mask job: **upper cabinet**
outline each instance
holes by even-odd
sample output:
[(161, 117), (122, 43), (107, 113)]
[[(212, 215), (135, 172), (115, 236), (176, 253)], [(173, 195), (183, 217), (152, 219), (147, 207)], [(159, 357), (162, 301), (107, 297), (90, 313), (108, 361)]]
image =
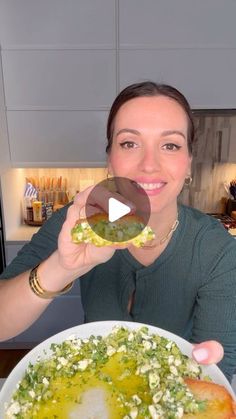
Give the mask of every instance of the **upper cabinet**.
[[(128, 84), (146, 79), (172, 84), (183, 92), (194, 109), (217, 109), (236, 108), (236, 28), (235, 23), (236, 1), (208, 0), (204, 2), (181, 0), (174, 2), (170, 0), (40, 0), (0, 0), (0, 40), (2, 61), (0, 83), (1, 94), (0, 123), (0, 144), (6, 152), (4, 163), (15, 167), (28, 166), (104, 166), (106, 162), (105, 148), (106, 120), (110, 105), (119, 90)], [(0, 168), (4, 164), (0, 159)]]
[(48, 49), (54, 48), (85, 49), (97, 48), (106, 49), (112, 49), (115, 45), (115, 0), (66, 0), (1, 0), (0, 27), (0, 32), (1, 44), (4, 49)]
[(185, 94), (194, 109), (236, 108), (236, 85), (235, 81), (236, 67), (236, 27), (235, 23), (236, 9), (236, 2), (232, 0), (224, 2), (220, 0), (208, 0), (204, 2), (198, 2), (186, 0), (180, 0), (176, 2), (169, 0), (128, 0), (120, 0), (120, 16), (119, 20), (120, 26), (120, 79), (122, 87), (136, 79), (141, 80), (150, 78), (157, 81), (167, 83), (175, 86)]
[(224, 3), (220, 0), (209, 0), (198, 2), (191, 0), (178, 0), (178, 2), (171, 0), (119, 0), (119, 16), (120, 32), (119, 39), (121, 48), (155, 49), (182, 48), (233, 48), (236, 46), (235, 31), (235, 21), (236, 5), (234, 0), (228, 0)]
[(2, 0), (0, 6), (0, 36), (5, 107), (2, 111), (6, 116), (8, 126), (5, 134), (11, 155), (11, 165), (16, 167), (27, 166), (105, 166), (105, 140), (107, 112), (116, 92), (116, 41), (115, 0), (47, 0), (38, 1), (26, 0), (17, 1)]

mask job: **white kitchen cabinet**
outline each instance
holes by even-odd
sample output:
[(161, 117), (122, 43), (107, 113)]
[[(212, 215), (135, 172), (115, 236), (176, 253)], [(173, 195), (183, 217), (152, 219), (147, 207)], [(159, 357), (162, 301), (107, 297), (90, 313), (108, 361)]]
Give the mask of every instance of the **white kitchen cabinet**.
[(235, 25), (236, 5), (235, 0), (224, 3), (220, 0), (209, 0), (205, 2), (197, 2), (186, 0), (175, 2), (171, 0), (149, 0), (145, 1), (139, 0), (119, 0), (119, 42), (120, 84), (122, 88), (130, 83), (147, 79), (174, 85), (185, 94), (194, 109), (236, 108), (236, 85), (235, 81), (236, 67), (236, 29)]
[(4, 0), (0, 3), (0, 37), (5, 99), (3, 114), (8, 124), (6, 135), (7, 146), (11, 153), (11, 167), (50, 166), (57, 166), (93, 167), (105, 165), (105, 121), (107, 111), (116, 93), (117, 80), (116, 71), (116, 0), (99, 0), (95, 2), (91, 0), (43, 0), (39, 2), (27, 0), (19, 2)]
[(24, 243), (14, 243), (12, 244), (6, 243), (5, 247), (6, 259), (6, 263), (7, 265), (16, 257), (19, 250), (23, 247)]
[(236, 44), (235, 28), (236, 2), (233, 0), (222, 2), (222, 0), (210, 0), (198, 2), (191, 0), (179, 0), (176, 2), (172, 0), (119, 0), (119, 23), (120, 27), (119, 36), (120, 49), (140, 49), (197, 48), (235, 48)]
[(120, 51), (120, 78), (121, 88), (130, 83), (150, 79), (162, 83), (171, 84), (185, 94), (192, 108), (197, 109), (207, 109), (236, 108), (236, 85), (235, 81), (236, 67), (236, 53), (229, 49), (197, 49), (186, 48), (182, 49), (164, 49), (154, 50), (150, 49), (140, 50), (124, 50)]
[(115, 47), (115, 0), (39, 0), (23, 0), (19, 1), (15, 0), (1, 0), (0, 11), (0, 32), (1, 44), (4, 49), (30, 48), (32, 49), (53, 48), (103, 48), (109, 49)]
[[(84, 319), (84, 315), (81, 301), (79, 280), (74, 285), (71, 291), (64, 295), (56, 298), (53, 301), (43, 313), (37, 321), (25, 331), (12, 339), (5, 342), (0, 343), (0, 348), (22, 348), (34, 345), (63, 330), (83, 323)], [(12, 243), (8, 242), (6, 246), (6, 254), (7, 264), (9, 264), (17, 254), (24, 244), (23, 242), (14, 242)]]
[(28, 343), (36, 344), (61, 331), (66, 329), (84, 323), (84, 314), (81, 302), (79, 283), (74, 285), (72, 292), (54, 299), (36, 322), (25, 331), (14, 338), (14, 342), (19, 346), (24, 346)]
[(4, 80), (5, 84), (6, 106), (8, 111), (15, 110), (26, 109), (31, 111), (36, 110), (71, 110), (100, 110), (108, 108), (115, 95), (115, 87), (116, 83), (115, 74), (115, 52), (107, 50), (98, 51), (84, 50), (40, 50), (14, 51), (11, 50), (2, 52)]
[(91, 167), (100, 166), (105, 160), (105, 122), (107, 113), (104, 111), (58, 111), (50, 112), (44, 111), (38, 112), (22, 111), (20, 112), (12, 111), (8, 113), (10, 146), (12, 151), (12, 161), (15, 166), (24, 167), (39, 166), (37, 167), (52, 166), (59, 167), (65, 165)]

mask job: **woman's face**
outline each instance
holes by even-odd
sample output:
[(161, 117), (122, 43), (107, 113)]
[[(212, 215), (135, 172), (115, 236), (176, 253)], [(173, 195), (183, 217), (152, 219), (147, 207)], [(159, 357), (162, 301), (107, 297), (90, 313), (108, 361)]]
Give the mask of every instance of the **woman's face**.
[(124, 177), (135, 181), (138, 185), (132, 184), (127, 194), (132, 201), (132, 188), (137, 190), (139, 184), (145, 191), (149, 197), (152, 212), (158, 212), (176, 205), (177, 197), (181, 191), (186, 177), (190, 174), (191, 158), (188, 151), (187, 140), (187, 131), (188, 127), (186, 114), (182, 108), (176, 101), (164, 96), (155, 96), (153, 97), (141, 97), (130, 100), (121, 106), (116, 116), (114, 123), (113, 141), (108, 160), (110, 174), (115, 177)]

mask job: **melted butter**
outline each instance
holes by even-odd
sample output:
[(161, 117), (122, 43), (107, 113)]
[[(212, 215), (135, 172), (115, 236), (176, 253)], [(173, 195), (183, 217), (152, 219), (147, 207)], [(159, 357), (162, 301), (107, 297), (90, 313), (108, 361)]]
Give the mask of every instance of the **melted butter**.
[[(84, 408), (83, 404), (86, 403), (92, 407), (94, 403), (94, 393), (92, 393), (91, 403), (88, 403), (89, 391), (96, 388), (98, 397), (103, 398), (106, 409), (106, 413), (92, 417), (92, 413), (88, 412), (88, 417), (105, 419), (105, 417), (112, 419), (119, 419), (129, 412), (129, 408), (125, 408), (118, 399), (118, 395), (123, 394), (126, 400), (131, 398), (132, 395), (138, 395), (141, 399), (147, 403), (151, 403), (151, 399), (148, 393), (148, 388), (147, 384), (143, 378), (135, 374), (136, 370), (136, 364), (135, 360), (129, 360), (127, 363), (124, 355), (119, 353), (111, 357), (103, 367), (93, 371), (78, 372), (74, 377), (56, 379), (51, 383), (50, 388), (54, 397), (46, 402), (36, 402), (39, 409), (37, 413), (37, 419), (55, 418), (60, 419), (72, 419), (76, 417), (76, 409)], [(32, 410), (28, 417), (32, 419)], [(112, 380), (105, 381), (108, 376)], [(102, 407), (102, 400), (99, 401)], [(78, 417), (81, 417), (78, 410)]]

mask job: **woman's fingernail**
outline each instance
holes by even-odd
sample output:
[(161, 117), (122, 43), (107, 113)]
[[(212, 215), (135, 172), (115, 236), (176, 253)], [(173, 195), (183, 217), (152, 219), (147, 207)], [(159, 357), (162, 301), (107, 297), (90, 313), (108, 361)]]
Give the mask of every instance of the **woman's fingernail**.
[(207, 359), (209, 355), (207, 350), (203, 348), (197, 348), (193, 350), (193, 354), (196, 361), (201, 362), (207, 360)]

